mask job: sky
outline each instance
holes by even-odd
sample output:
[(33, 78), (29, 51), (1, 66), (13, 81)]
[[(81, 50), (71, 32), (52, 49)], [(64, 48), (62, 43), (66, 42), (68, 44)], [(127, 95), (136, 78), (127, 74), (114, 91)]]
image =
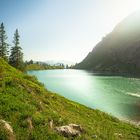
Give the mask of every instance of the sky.
[(36, 61), (42, 61), (55, 60), (59, 61), (64, 60), (74, 62), (79, 62), (83, 60), (86, 56), (101, 39), (107, 34), (112, 31), (115, 26), (124, 18), (130, 14), (140, 9), (140, 0), (0, 0), (0, 22), (4, 22), (5, 27), (8, 37), (8, 41), (12, 46), (13, 35), (17, 27), (20, 34), (20, 38), (21, 46), (23, 49), (24, 55), (24, 59), (28, 60), (32, 59)]

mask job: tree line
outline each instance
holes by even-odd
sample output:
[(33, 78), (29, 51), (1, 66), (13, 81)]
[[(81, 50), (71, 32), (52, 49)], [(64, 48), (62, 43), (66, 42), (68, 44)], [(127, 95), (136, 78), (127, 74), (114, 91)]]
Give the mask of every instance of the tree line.
[[(18, 69), (22, 70), (24, 66), (23, 58), (23, 54), (22, 49), (20, 45), (20, 41), (19, 40), (20, 38), (19, 33), (17, 28), (14, 34), (13, 41), (12, 45), (9, 44), (7, 40), (8, 38), (6, 32), (5, 27), (3, 23), (1, 23), (0, 26), (0, 57), (4, 59), (5, 61), (9, 62), (9, 64)], [(11, 46), (11, 48), (8, 47)]]

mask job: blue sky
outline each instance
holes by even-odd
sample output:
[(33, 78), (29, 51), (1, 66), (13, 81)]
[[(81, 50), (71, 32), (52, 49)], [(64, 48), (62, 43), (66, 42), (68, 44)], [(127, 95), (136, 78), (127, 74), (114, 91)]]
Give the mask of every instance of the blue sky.
[(140, 6), (139, 0), (0, 0), (0, 22), (4, 22), (6, 29), (8, 37), (8, 41), (12, 44), (13, 34), (16, 28), (18, 28), (20, 33), (21, 39), (21, 46), (24, 52), (24, 60), (30, 60), (30, 59), (43, 61), (52, 60), (67, 60), (75, 62), (80, 62), (92, 49), (107, 33), (111, 32), (115, 25), (128, 15), (137, 10)]

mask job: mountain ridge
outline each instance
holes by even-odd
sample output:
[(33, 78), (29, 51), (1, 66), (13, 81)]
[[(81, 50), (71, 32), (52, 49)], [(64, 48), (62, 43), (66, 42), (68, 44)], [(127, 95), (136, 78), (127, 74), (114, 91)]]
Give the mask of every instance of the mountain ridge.
[(83, 69), (92, 70), (96, 72), (100, 72), (105, 73), (103, 72), (114, 73), (139, 73), (140, 71), (140, 63), (139, 59), (140, 55), (140, 11), (139, 11), (135, 13), (134, 13), (127, 17), (118, 24), (116, 26), (111, 33), (110, 33), (103, 38), (93, 49), (86, 57), (83, 61), (75, 66), (75, 68), (79, 69)]

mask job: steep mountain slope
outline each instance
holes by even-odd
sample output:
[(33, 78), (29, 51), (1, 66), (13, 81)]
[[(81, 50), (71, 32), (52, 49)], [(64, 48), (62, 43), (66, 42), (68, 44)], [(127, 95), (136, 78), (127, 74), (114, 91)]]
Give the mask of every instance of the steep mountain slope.
[[(93, 110), (86, 107), (77, 103), (70, 101), (56, 94), (51, 93), (44, 88), (42, 84), (37, 81), (35, 77), (27, 76), (29, 75), (24, 74), (10, 66), (4, 61), (0, 58), (0, 139), (3, 140), (16, 140), (14, 139), (21, 140), (56, 140), (73, 139), (84, 140), (82, 139), (89, 140), (95, 138), (105, 140), (116, 140), (121, 139), (125, 140), (132, 139), (138, 140), (140, 137), (140, 127), (138, 127), (122, 122), (117, 119), (97, 110)], [(53, 129), (57, 126), (60, 126), (69, 124), (74, 123), (80, 125), (84, 130), (81, 135), (74, 138), (69, 137), (67, 138), (60, 135)]]
[(82, 62), (78, 64), (75, 68), (82, 69), (86, 69), (93, 70), (96, 72), (100, 72), (119, 73), (140, 73), (140, 25), (140, 11), (139, 11), (135, 13), (134, 13), (126, 18), (116, 26), (112, 32), (102, 39), (102, 41), (97, 44), (93, 49)]

